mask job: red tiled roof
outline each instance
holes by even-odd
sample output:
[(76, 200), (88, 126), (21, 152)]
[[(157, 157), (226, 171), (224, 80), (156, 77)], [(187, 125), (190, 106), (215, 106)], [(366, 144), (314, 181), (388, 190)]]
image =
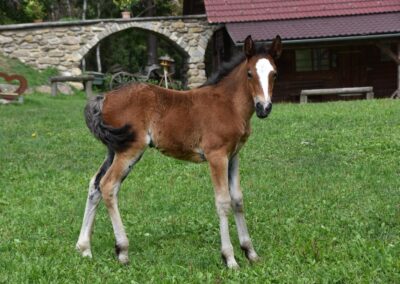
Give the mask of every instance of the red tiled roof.
[(400, 33), (400, 11), (393, 13), (387, 13), (368, 15), (358, 15), (320, 18), (292, 19), (276, 21), (247, 22), (245, 23), (227, 23), (226, 27), (231, 37), (234, 42), (243, 42), (246, 37), (251, 34), (253, 39), (259, 41), (268, 40), (273, 38), (278, 34), (285, 40), (321, 38), (355, 36)]
[(204, 0), (207, 15), (209, 23), (217, 23), (240, 22), (273, 20), (294, 19), (318, 17), (324, 17), (380, 13), (400, 11), (400, 0), (307, 0), (220, 0)]

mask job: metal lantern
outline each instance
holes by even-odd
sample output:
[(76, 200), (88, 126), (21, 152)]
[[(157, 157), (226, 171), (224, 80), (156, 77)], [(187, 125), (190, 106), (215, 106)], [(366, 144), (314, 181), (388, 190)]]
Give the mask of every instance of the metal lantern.
[(168, 88), (168, 75), (169, 67), (175, 62), (174, 59), (167, 55), (166, 55), (159, 57), (159, 61), (161, 66), (162, 66), (164, 71), (164, 75), (165, 87)]

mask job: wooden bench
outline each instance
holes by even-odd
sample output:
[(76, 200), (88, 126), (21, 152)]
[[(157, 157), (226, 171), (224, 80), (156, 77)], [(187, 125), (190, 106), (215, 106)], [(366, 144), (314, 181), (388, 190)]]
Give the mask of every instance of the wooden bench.
[(27, 81), (23, 76), (14, 74), (15, 75), (9, 75), (5, 73), (1, 72), (0, 73), (0, 77), (3, 78), (6, 82), (19, 81), (19, 87), (13, 92), (3, 92), (0, 88), (0, 99), (4, 100), (4, 103), (13, 102), (17, 102), (22, 103), (23, 99), (22, 95), (26, 90), (28, 86)]
[(89, 97), (93, 95), (92, 88), (93, 82), (96, 78), (92, 75), (84, 75), (80, 76), (58, 76), (52, 77), (50, 78), (51, 88), (51, 95), (56, 97), (57, 93), (57, 83), (62, 82), (82, 82), (85, 86), (85, 90), (87, 97)]
[(318, 96), (329, 95), (350, 96), (363, 96), (363, 95), (368, 99), (372, 99), (374, 98), (373, 87), (367, 86), (369, 87), (357, 87), (341, 88), (319, 89), (302, 90), (300, 94), (300, 103), (307, 103), (308, 101), (308, 96)]

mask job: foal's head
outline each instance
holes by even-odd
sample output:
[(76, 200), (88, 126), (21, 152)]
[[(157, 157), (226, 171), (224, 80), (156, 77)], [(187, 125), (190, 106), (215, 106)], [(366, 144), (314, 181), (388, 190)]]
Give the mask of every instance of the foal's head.
[(274, 85), (274, 82), (277, 76), (277, 70), (275, 62), (281, 54), (282, 50), (281, 38), (278, 34), (268, 49), (263, 49), (262, 52), (257, 52), (251, 36), (247, 37), (244, 44), (244, 52), (247, 58), (246, 62), (248, 83), (254, 102), (256, 114), (259, 118), (266, 118), (272, 110), (272, 93)]

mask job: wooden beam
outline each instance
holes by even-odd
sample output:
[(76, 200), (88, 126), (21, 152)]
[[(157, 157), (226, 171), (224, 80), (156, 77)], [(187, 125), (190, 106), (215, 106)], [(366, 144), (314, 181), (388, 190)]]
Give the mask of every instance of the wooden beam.
[(369, 86), (367, 87), (358, 87), (338, 88), (317, 89), (306, 90), (302, 90), (300, 95), (328, 95), (335, 94), (339, 95), (344, 94), (353, 94), (366, 93), (373, 92), (373, 87)]
[[(400, 98), (400, 63), (398, 66), (398, 83), (397, 94), (397, 98)], [(399, 61), (400, 59), (400, 42), (398, 42), (397, 47), (398, 57), (397, 57)]]
[(377, 43), (376, 46), (384, 53), (389, 56), (392, 60), (396, 62), (397, 65), (400, 65), (400, 59), (390, 48), (386, 46), (381, 44), (382, 43)]
[(317, 96), (328, 95), (351, 96), (356, 96), (365, 95), (366, 99), (372, 99), (374, 98), (373, 87), (369, 86), (367, 87), (355, 87), (343, 88), (321, 89), (317, 89), (301, 90), (300, 97), (300, 103), (307, 103), (308, 101), (308, 96), (312, 96), (319, 95)]
[[(392, 98), (396, 98), (400, 99), (400, 64), (398, 64), (397, 73), (398, 73), (397, 75), (398, 81), (397, 90), (392, 94)], [(397, 57), (400, 62), (400, 42), (398, 42), (397, 47)]]

